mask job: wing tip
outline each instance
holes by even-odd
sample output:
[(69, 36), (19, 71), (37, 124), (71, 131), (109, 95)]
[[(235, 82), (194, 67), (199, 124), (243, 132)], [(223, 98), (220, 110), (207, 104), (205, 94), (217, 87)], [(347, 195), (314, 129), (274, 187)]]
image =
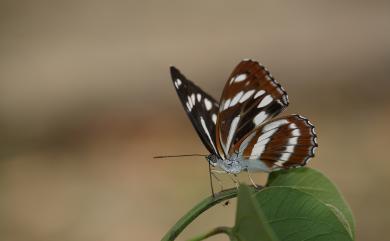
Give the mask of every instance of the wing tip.
[(250, 58), (246, 58), (242, 59), (239, 65), (248, 63), (250, 64), (254, 64), (258, 67), (265, 71), (266, 74), (268, 79), (273, 82), (274, 85), (276, 85), (276, 88), (281, 92), (283, 105), (286, 106), (290, 105), (289, 104), (288, 94), (281, 84), (276, 80), (270, 72), (265, 65), (258, 61)]
[(247, 62), (254, 63), (265, 69), (267, 68), (262, 64), (262, 63), (255, 59), (249, 58), (245, 58), (240, 61), (242, 62)]
[(172, 77), (175, 77), (180, 75), (180, 71), (174, 66), (172, 65), (168, 68), (170, 68), (170, 72)]
[(241, 60), (244, 62), (258, 62), (250, 58), (245, 58)]
[(182, 82), (186, 80), (186, 78), (184, 76), (175, 66), (171, 65), (170, 68), (170, 72), (172, 81), (175, 86), (176, 89), (178, 89), (182, 83)]

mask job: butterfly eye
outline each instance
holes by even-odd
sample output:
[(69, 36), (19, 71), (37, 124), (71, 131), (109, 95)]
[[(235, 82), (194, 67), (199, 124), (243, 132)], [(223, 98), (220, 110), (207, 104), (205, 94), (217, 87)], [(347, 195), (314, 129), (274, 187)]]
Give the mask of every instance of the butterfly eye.
[(212, 154), (211, 154), (207, 156), (206, 159), (212, 166), (216, 166), (217, 164), (217, 160), (218, 160), (217, 156), (216, 156)]

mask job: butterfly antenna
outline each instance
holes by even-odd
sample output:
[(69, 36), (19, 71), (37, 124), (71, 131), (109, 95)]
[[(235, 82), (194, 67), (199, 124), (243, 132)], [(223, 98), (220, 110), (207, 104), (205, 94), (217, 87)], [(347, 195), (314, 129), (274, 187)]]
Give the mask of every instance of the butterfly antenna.
[(212, 174), (211, 169), (211, 165), (209, 161), (208, 164), (209, 176), (210, 182), (210, 186), (213, 199), (214, 197), (215, 199), (215, 196), (213, 184)]
[(154, 156), (153, 158), (157, 159), (166, 158), (170, 158), (181, 157), (196, 156), (205, 157), (208, 155), (198, 154), (186, 154), (182, 155), (170, 155)]

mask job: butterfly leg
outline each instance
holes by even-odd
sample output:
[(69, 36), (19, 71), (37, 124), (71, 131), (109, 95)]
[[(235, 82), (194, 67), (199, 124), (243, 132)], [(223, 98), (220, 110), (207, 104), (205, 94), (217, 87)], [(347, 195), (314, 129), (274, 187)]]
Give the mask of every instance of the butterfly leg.
[(249, 178), (252, 184), (255, 188), (258, 188), (258, 186), (253, 180), (251, 176), (249, 171), (247, 171), (248, 175)]
[(211, 170), (212, 173), (223, 174), (227, 173), (226, 172), (222, 170)]
[(211, 165), (209, 162), (208, 165), (209, 177), (210, 183), (211, 193), (213, 198), (215, 198), (214, 185), (213, 185), (212, 170)]
[(239, 184), (239, 180), (238, 182), (237, 175), (235, 174), (231, 174), (233, 175), (230, 175), (231, 180), (232, 180), (238, 190)]
[(219, 173), (215, 171), (217, 170), (212, 170), (211, 173), (212, 177), (216, 180), (220, 187), (221, 191), (223, 191), (223, 185), (221, 179), (217, 177), (219, 176), (216, 175), (216, 173)]
[[(223, 188), (223, 184), (221, 180), (217, 175), (218, 174), (222, 174), (226, 173), (225, 171), (213, 170), (211, 170), (210, 174), (211, 174), (213, 178), (217, 181), (221, 189), (221, 191), (225, 190)], [(229, 205), (230, 201), (229, 200), (225, 201), (222, 205), (222, 206), (227, 207)]]

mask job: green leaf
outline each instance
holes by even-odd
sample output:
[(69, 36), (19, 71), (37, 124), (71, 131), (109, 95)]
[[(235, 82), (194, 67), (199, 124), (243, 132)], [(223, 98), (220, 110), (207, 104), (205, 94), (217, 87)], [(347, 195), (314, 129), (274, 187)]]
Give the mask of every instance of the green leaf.
[(296, 188), (302, 191), (312, 195), (318, 199), (325, 203), (330, 207), (332, 207), (336, 214), (340, 216), (346, 223), (347, 228), (353, 237), (355, 233), (355, 224), (353, 215), (351, 210), (341, 194), (336, 187), (328, 178), (318, 171), (313, 169), (307, 168), (298, 168), (296, 169), (284, 170), (271, 173), (268, 181), (267, 186), (284, 186)]
[(264, 215), (260, 207), (257, 203), (248, 187), (244, 185), (240, 185), (238, 195), (238, 202), (237, 207), (236, 220), (235, 225), (232, 230), (232, 235), (231, 240), (248, 241), (276, 241), (278, 240), (272, 230), (268, 224)]
[(270, 225), (278, 238), (282, 241), (298, 241), (302, 240), (319, 241), (338, 240), (336, 241), (354, 240), (354, 235), (355, 227), (352, 214), (348, 206), (334, 184), (322, 174), (320, 172), (307, 168), (294, 169), (284, 170), (271, 173), (266, 188), (255, 194), (255, 198), (260, 205)]

